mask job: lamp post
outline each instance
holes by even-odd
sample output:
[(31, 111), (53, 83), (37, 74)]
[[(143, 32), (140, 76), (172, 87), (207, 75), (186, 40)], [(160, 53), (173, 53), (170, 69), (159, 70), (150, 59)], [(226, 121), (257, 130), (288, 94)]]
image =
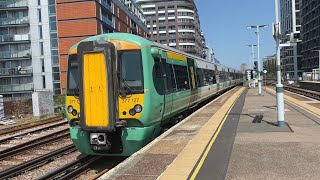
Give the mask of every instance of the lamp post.
[(318, 80), (320, 80), (320, 54), (320, 50), (313, 50), (311, 51), (318, 52), (319, 54), (319, 69), (318, 76)]
[(284, 116), (284, 99), (283, 95), (284, 91), (283, 85), (281, 83), (281, 79), (280, 52), (280, 35), (281, 37), (280, 30), (279, 15), (278, 4), (278, 0), (275, 0), (275, 9), (276, 23), (274, 24), (273, 35), (276, 41), (277, 57), (276, 63), (277, 73), (276, 95), (277, 107), (277, 123), (278, 127), (282, 127), (285, 125)]
[[(254, 47), (258, 46), (256, 45), (247, 45), (247, 47), (251, 48), (250, 59), (250, 69), (254, 70), (253, 69), (253, 67), (255, 56)], [(255, 82), (253, 82), (253, 87), (255, 87)]]
[(257, 42), (258, 52), (257, 56), (258, 60), (257, 59), (258, 63), (258, 90), (259, 88), (258, 92), (258, 95), (261, 95), (262, 88), (261, 87), (261, 82), (260, 67), (261, 64), (260, 59), (260, 33), (259, 29), (265, 27), (269, 26), (267, 25), (256, 25), (252, 26), (248, 26), (246, 27), (252, 29), (254, 28), (258, 30), (255, 32), (257, 37)]

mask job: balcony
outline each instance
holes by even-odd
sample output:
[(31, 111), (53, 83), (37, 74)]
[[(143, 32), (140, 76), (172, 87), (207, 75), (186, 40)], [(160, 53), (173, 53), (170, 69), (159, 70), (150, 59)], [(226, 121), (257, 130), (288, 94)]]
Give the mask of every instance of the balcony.
[(31, 51), (29, 50), (24, 50), (20, 51), (0, 51), (0, 59), (5, 59), (20, 58), (24, 58), (22, 59), (29, 58), (27, 59), (31, 58)]
[(103, 15), (102, 16), (102, 21), (112, 27), (114, 27), (113, 24), (113, 22), (107, 17)]
[(24, 0), (20, 1), (16, 0), (8, 0), (6, 1), (0, 1), (0, 9), (19, 8), (28, 8), (28, 1)]
[(33, 91), (34, 87), (35, 86), (31, 83), (27, 83), (29, 84), (21, 84), (5, 85), (0, 85), (0, 91), (1, 93), (16, 92), (29, 91)]
[(0, 18), (0, 26), (13, 25), (28, 25), (29, 23), (29, 17), (24, 17), (22, 18)]
[(23, 67), (19, 68), (18, 67), (12, 68), (0, 68), (0, 77), (5, 77), (22, 76), (31, 76), (33, 72), (33, 70), (31, 66), (27, 67)]
[(106, 1), (102, 0), (101, 3), (101, 5), (112, 13), (113, 13), (112, 8)]
[(15, 42), (26, 41), (30, 41), (30, 35), (28, 34), (16, 34), (18, 35), (11, 34), (8, 34), (4, 35), (0, 35), (0, 43), (3, 42)]

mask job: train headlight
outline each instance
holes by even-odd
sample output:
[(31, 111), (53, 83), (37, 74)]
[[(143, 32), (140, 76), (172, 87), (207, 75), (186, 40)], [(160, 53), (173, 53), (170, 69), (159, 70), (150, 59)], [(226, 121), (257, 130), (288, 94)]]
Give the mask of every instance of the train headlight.
[(136, 113), (135, 109), (130, 109), (129, 112), (130, 115), (133, 116), (136, 114)]
[(142, 106), (139, 104), (138, 104), (134, 106), (134, 110), (138, 113), (142, 112)]
[(74, 108), (71, 113), (74, 117), (75, 116), (77, 115), (77, 112)]
[(73, 108), (70, 104), (67, 108), (68, 113), (72, 113), (73, 109)]

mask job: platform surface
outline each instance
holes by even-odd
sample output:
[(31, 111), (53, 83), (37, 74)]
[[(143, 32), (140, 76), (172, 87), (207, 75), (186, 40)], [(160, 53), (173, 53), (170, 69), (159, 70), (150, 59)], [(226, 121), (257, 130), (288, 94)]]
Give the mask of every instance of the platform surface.
[[(275, 126), (276, 122), (276, 110), (275, 97), (265, 92), (263, 97), (256, 96), (257, 90), (249, 90), (247, 94), (237, 130), (237, 134), (235, 140), (226, 175), (226, 179), (319, 179), (320, 165), (319, 167), (320, 157), (320, 132), (319, 117), (311, 114), (290, 104), (285, 106), (285, 119), (289, 126), (284, 128), (279, 128)], [(263, 115), (262, 123), (251, 123), (257, 115)]]
[(285, 106), (285, 118), (287, 125), (282, 128), (276, 127), (276, 102), (273, 89), (263, 90), (263, 96), (258, 96), (257, 89), (244, 90), (237, 88), (203, 108), (155, 140), (146, 147), (100, 178), (101, 179), (223, 179), (319, 179), (320, 165), (320, 109), (313, 105), (320, 102), (295, 95), (285, 96), (287, 104)]

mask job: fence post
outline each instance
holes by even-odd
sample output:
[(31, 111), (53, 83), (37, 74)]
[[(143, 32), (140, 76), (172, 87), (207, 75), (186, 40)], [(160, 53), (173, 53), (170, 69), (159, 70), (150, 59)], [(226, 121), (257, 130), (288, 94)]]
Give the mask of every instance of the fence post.
[(0, 119), (1, 121), (4, 117), (4, 104), (3, 95), (0, 95)]

